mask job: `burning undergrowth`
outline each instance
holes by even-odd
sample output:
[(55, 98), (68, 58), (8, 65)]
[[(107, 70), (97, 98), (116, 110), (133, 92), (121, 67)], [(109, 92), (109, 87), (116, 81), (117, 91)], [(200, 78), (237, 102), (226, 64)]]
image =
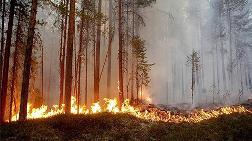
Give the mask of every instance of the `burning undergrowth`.
[[(130, 100), (125, 100), (121, 108), (119, 108), (118, 104), (116, 99), (104, 99), (106, 105), (100, 105), (99, 102), (92, 104), (90, 108), (83, 106), (78, 109), (76, 103), (76, 99), (72, 96), (71, 109), (71, 114), (80, 114), (87, 115), (101, 113), (106, 112), (114, 114), (128, 114), (136, 117), (142, 119), (149, 121), (158, 121), (176, 123), (180, 123), (184, 122), (195, 123), (214, 118), (218, 118), (219, 116), (232, 114), (235, 113), (252, 113), (243, 106), (236, 106), (224, 107), (208, 110), (200, 109), (196, 109), (189, 112), (178, 112), (163, 110), (153, 105), (143, 104), (139, 104), (135, 106), (130, 105)], [(59, 105), (54, 105), (50, 110), (47, 106), (43, 105), (39, 108), (30, 108), (33, 106), (30, 104), (28, 104), (28, 111), (27, 115), (28, 119), (46, 118), (65, 113), (64, 112), (64, 105), (62, 105), (60, 109)], [(16, 121), (18, 118), (18, 113), (12, 117), (12, 121)]]

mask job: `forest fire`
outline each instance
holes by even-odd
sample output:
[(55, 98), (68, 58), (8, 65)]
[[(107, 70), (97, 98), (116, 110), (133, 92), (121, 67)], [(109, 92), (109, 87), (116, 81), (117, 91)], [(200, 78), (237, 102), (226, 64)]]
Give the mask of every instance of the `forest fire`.
[[(246, 108), (242, 106), (238, 106), (224, 107), (214, 110), (210, 110), (206, 111), (202, 109), (200, 110), (196, 110), (188, 114), (174, 114), (170, 111), (164, 111), (157, 108), (149, 108), (145, 109), (140, 106), (137, 107), (131, 106), (129, 100), (125, 100), (121, 108), (121, 110), (118, 106), (117, 100), (115, 99), (108, 99), (104, 98), (105, 103), (103, 107), (98, 102), (91, 105), (90, 109), (86, 108), (86, 106), (82, 106), (79, 110), (79, 114), (94, 114), (98, 113), (107, 112), (115, 114), (120, 113), (126, 113), (142, 119), (153, 121), (171, 122), (176, 123), (186, 122), (195, 123), (213, 118), (216, 118), (222, 115), (226, 115), (234, 113), (242, 113), (249, 112)], [(59, 105), (55, 105), (50, 109), (49, 110), (47, 105), (43, 105), (39, 108), (31, 108), (32, 104), (28, 104), (27, 108), (28, 108), (27, 118), (29, 119), (46, 118), (60, 114), (64, 114), (64, 105), (60, 106), (63, 108), (59, 108)], [(71, 103), (71, 113), (74, 114), (78, 114), (78, 112), (76, 102), (76, 98), (72, 96)], [(17, 114), (12, 117), (12, 121), (16, 121), (18, 118), (18, 114)]]

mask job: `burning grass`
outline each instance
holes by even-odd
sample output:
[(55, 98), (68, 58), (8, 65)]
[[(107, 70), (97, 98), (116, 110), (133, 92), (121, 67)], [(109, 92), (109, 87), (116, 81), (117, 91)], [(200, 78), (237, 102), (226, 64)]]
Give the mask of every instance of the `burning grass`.
[(120, 113), (116, 114), (110, 113), (103, 113), (84, 115), (58, 115), (50, 118), (29, 120), (25, 122), (17, 122), (7, 123), (0, 127), (1, 136), (1, 140), (43, 140), (200, 140), (198, 141), (207, 140), (252, 140), (252, 114), (248, 112), (244, 113), (235, 113), (228, 115), (222, 115), (217, 118), (213, 118), (209, 120), (205, 120), (197, 123), (190, 123), (186, 122), (178, 123), (160, 122), (155, 122), (138, 118), (129, 114), (124, 114)]
[[(153, 107), (149, 107), (146, 105), (142, 105), (134, 106), (130, 105), (129, 100), (125, 100), (125, 101), (120, 109), (118, 106), (117, 101), (116, 99), (104, 99), (105, 103), (105, 105), (101, 106), (98, 101), (98, 103), (93, 103), (91, 107), (89, 109), (84, 106), (79, 109), (79, 113), (87, 115), (105, 112), (114, 113), (112, 114), (126, 113), (134, 116), (141, 119), (152, 121), (158, 121), (178, 123), (184, 122), (195, 123), (199, 122), (213, 118), (216, 118), (222, 115), (226, 115), (234, 113), (242, 113), (249, 112), (247, 109), (242, 106), (238, 106), (224, 107), (212, 110), (208, 110), (206, 111), (202, 109), (193, 111), (191, 113), (187, 114), (173, 114), (173, 112), (169, 111), (160, 110), (159, 108)], [(31, 104), (28, 104), (28, 113), (27, 115), (28, 119), (46, 118), (60, 114), (64, 114), (64, 105), (60, 106), (63, 108), (59, 108), (59, 106), (54, 104), (53, 108), (49, 109), (44, 105), (39, 108), (31, 108)], [(76, 114), (78, 113), (78, 111), (76, 103), (76, 99), (72, 96), (71, 107), (71, 113)], [(15, 115), (12, 117), (12, 121), (16, 121), (19, 115)]]
[(29, 120), (25, 122), (15, 122), (7, 123), (0, 128), (1, 134), (1, 140), (252, 140), (252, 116), (251, 111), (241, 106), (222, 107), (220, 108), (209, 110), (194, 110), (187, 113), (176, 113), (169, 111), (162, 110), (154, 106), (146, 105), (131, 106), (128, 100), (125, 101), (121, 109), (117, 107), (117, 101), (114, 99), (105, 99), (105, 105), (101, 106), (99, 103), (95, 103), (88, 109), (84, 106), (79, 109), (81, 114), (77, 114), (77, 108), (74, 96), (72, 99), (71, 115), (62, 115), (65, 109), (61, 109), (56, 105), (49, 110), (46, 105), (34, 110), (29, 104), (28, 116)]

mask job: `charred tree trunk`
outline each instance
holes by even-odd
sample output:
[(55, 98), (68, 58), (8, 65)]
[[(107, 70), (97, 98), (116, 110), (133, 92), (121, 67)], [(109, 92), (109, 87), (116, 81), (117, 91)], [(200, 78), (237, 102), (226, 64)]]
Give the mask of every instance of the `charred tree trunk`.
[(16, 1), (15, 0), (11, 0), (10, 3), (10, 9), (9, 18), (7, 34), (6, 44), (5, 48), (3, 70), (2, 76), (2, 80), (1, 99), (1, 107), (0, 118), (0, 122), (3, 122), (4, 120), (6, 105), (7, 88), (8, 86), (8, 78), (9, 64), (10, 52), (12, 35), (13, 23), (14, 18), (15, 10)]
[(30, 75), (31, 63), (32, 56), (33, 42), (35, 31), (36, 20), (37, 12), (37, 8), (38, 0), (32, 0), (32, 4), (30, 16), (29, 23), (28, 33), (27, 44), (25, 54), (24, 66), (23, 75), (22, 87), (21, 94), (21, 100), (20, 107), (19, 120), (24, 121), (22, 120), (26, 120), (27, 116), (27, 104), (28, 100), (29, 84)]
[(99, 100), (99, 91), (100, 75), (100, 50), (101, 34), (101, 10), (102, 0), (99, 0), (98, 3), (98, 13), (100, 16), (98, 19), (97, 24), (96, 35), (97, 33), (96, 38), (96, 42), (95, 57), (95, 61), (94, 78), (94, 102), (98, 102)]
[(72, 70), (73, 52), (73, 43), (75, 31), (75, 0), (70, 0), (70, 10), (69, 21), (68, 32), (67, 49), (66, 64), (66, 68), (65, 85), (65, 113), (68, 114), (71, 112), (71, 99), (72, 81)]

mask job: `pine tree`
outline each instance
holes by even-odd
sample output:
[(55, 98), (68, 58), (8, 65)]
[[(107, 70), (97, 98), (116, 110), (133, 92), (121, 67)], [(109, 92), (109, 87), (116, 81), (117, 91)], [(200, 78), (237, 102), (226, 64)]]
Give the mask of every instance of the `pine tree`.
[(24, 65), (23, 76), (22, 87), (21, 94), (20, 111), (19, 116), (19, 120), (26, 120), (27, 116), (27, 106), (28, 98), (29, 86), (30, 74), (32, 57), (32, 53), (34, 38), (36, 21), (37, 11), (38, 0), (32, 0), (31, 10), (30, 15), (29, 24), (27, 41), (27, 45), (25, 53)]

